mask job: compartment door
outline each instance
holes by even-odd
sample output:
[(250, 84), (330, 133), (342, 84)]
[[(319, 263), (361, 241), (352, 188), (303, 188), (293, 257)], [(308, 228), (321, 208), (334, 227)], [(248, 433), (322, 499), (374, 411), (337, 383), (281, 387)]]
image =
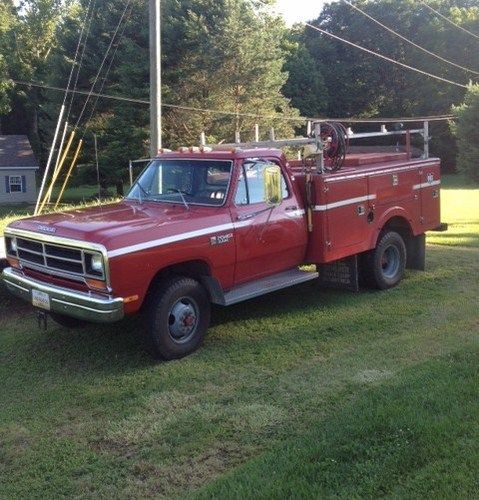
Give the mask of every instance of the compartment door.
[(420, 191), (421, 195), (421, 221), (425, 228), (426, 229), (431, 229), (440, 225), (440, 166), (438, 164), (427, 167), (423, 167), (421, 177)]
[(368, 186), (367, 177), (349, 180), (327, 183), (326, 202), (326, 206), (321, 206), (326, 211), (327, 217), (327, 240), (326, 244), (329, 250), (335, 252), (341, 249), (361, 243), (365, 238), (367, 234), (368, 224), (367, 220), (368, 206)]

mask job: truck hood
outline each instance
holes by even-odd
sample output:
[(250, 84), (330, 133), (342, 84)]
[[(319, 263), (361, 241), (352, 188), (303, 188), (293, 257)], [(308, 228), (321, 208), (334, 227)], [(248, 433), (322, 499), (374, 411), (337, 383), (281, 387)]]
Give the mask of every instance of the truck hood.
[(9, 224), (9, 228), (19, 229), (33, 232), (44, 235), (49, 235), (102, 244), (109, 250), (122, 246), (136, 244), (154, 239), (161, 238), (196, 230), (225, 223), (226, 215), (230, 212), (221, 207), (207, 207), (191, 205), (189, 211), (182, 205), (177, 204), (146, 202), (142, 203), (126, 201), (118, 203), (69, 211), (22, 219)]

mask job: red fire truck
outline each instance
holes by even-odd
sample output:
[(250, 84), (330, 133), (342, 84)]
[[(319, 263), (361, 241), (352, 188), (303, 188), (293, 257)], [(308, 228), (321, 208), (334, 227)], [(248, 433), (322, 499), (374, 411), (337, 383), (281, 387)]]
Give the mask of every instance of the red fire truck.
[[(425, 232), (440, 226), (439, 194), (440, 180), (440, 160), (427, 157), (427, 130), (354, 134), (335, 124), (317, 123), (311, 137), (286, 141), (271, 141), (163, 151), (151, 160), (132, 186), (128, 195), (119, 203), (28, 218), (12, 222), (5, 231), (6, 253), (9, 265), (1, 274), (8, 291), (47, 313), (59, 324), (69, 328), (84, 322), (111, 322), (121, 320), (123, 316), (141, 312), (146, 320), (146, 338), (153, 354), (168, 359), (182, 357), (198, 348), (209, 325), (211, 303), (225, 306), (310, 280), (357, 289), (358, 282), (384, 290), (399, 283), (406, 268), (423, 269), (425, 261)], [(398, 134), (406, 138), (406, 148), (346, 151), (347, 141), (363, 137)], [(426, 154), (411, 157), (410, 133), (423, 132)], [(303, 159), (288, 161), (278, 146), (302, 147)]]

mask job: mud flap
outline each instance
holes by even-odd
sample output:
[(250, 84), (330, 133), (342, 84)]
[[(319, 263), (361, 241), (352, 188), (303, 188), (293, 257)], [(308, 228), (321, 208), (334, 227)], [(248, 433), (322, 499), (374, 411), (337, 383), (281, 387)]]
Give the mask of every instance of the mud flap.
[(406, 243), (407, 257), (406, 268), (409, 269), (420, 270), (425, 271), (425, 260), (426, 238), (425, 233), (417, 236), (409, 238)]
[(357, 254), (353, 256), (349, 257), (326, 264), (322, 264), (317, 266), (320, 282), (323, 287), (353, 291), (359, 291), (358, 262)]

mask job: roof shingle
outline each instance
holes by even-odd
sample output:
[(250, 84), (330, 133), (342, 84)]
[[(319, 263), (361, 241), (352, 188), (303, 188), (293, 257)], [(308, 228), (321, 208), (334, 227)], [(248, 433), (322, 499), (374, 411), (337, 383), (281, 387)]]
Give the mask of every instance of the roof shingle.
[(24, 135), (0, 135), (0, 168), (6, 168), (25, 167), (38, 168), (38, 163), (33, 153), (28, 137)]

